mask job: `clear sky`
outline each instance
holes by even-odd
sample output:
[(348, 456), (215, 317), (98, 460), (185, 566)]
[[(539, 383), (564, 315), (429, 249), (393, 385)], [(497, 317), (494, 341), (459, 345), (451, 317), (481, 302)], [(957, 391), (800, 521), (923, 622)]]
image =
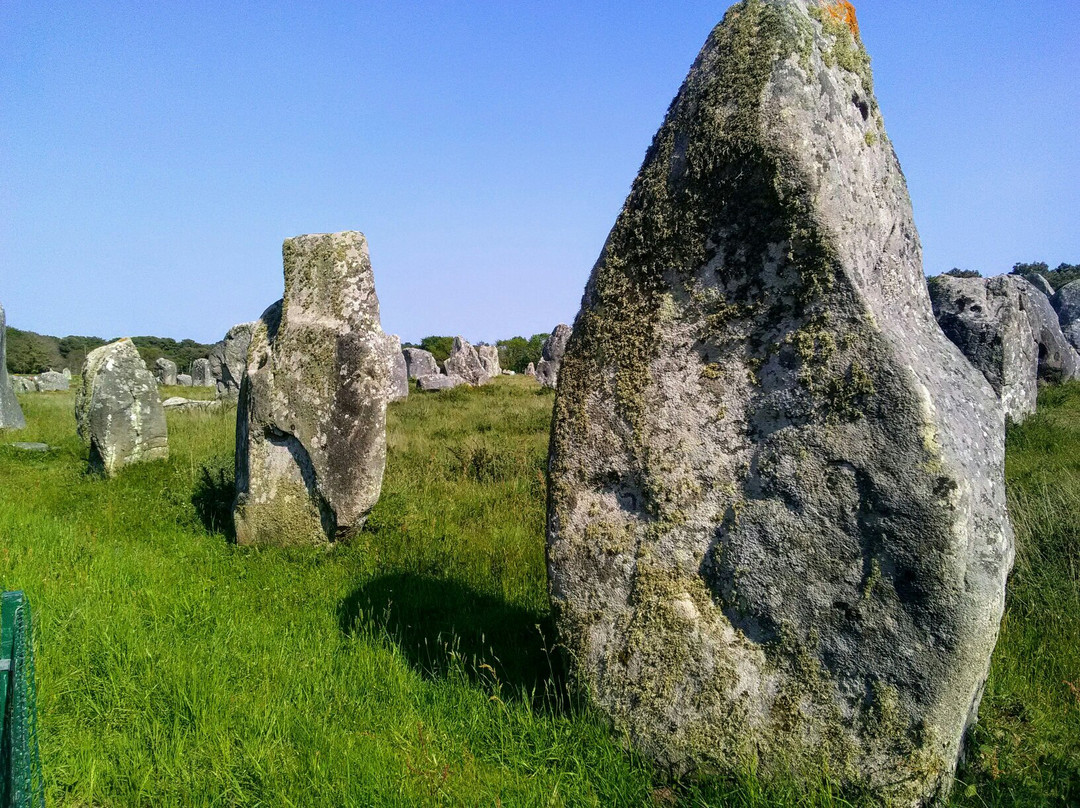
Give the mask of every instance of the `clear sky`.
[[(414, 341), (427, 334), (461, 334), (475, 341), (548, 331), (575, 316), (584, 284), (664, 112), (705, 39), (729, 3), (697, 0), (381, 2), (44, 2), (6, 0), (0, 6), (0, 297), (12, 326), (51, 334), (154, 335), (215, 341), (234, 323), (253, 319), (282, 292), (281, 241), (300, 233), (358, 229), (368, 236), (385, 329)], [(878, 98), (909, 182), (930, 275), (957, 266), (998, 274), (1019, 260), (1080, 263), (1080, 9), (1077, 0), (947, 0), (856, 0), (864, 40), (873, 58)]]

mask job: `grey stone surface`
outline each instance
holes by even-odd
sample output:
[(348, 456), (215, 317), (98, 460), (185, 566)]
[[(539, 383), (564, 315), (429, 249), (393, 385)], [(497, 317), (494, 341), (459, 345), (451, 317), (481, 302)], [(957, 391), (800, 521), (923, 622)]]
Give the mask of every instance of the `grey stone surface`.
[(157, 381), (147, 368), (131, 340), (125, 338), (93, 350), (87, 357), (82, 368), (81, 384), (76, 393), (75, 410), (79, 435), (89, 447), (89, 461), (92, 469), (112, 476), (126, 465), (168, 458), (167, 424), (158, 391)]
[(1064, 335), (1076, 350), (1080, 352), (1080, 279), (1065, 285), (1058, 290), (1054, 296), (1053, 303)]
[(1053, 286), (1041, 275), (1037, 273), (1032, 273), (1019, 276), (1026, 280), (1034, 287), (1048, 298), (1052, 298), (1055, 293)]
[(176, 386), (178, 371), (176, 363), (164, 357), (160, 357), (155, 361), (153, 373), (158, 383), (162, 385), (171, 386)]
[(192, 377), (188, 374), (177, 374), (177, 386), (193, 386), (193, 382)]
[(943, 334), (933, 318), (906, 184), (871, 90), (869, 59), (847, 27), (802, 0), (768, 0), (736, 4), (706, 43), (656, 137), (588, 282), (559, 373), (549, 464), (548, 565), (554, 614), (583, 690), (629, 740), (667, 771), (739, 769), (753, 759), (764, 777), (781, 770), (815, 779), (823, 771), (892, 805), (918, 805), (948, 791), (965, 729), (974, 720), (1000, 623), (1013, 548), (1004, 495), (1004, 413), (990, 385)]
[(44, 453), (50, 451), (50, 447), (48, 444), (36, 442), (15, 442), (10, 445), (17, 450), (38, 453)]
[(428, 351), (417, 348), (404, 348), (403, 353), (407, 366), (409, 379), (417, 379), (422, 376), (435, 375), (440, 373), (438, 365), (433, 355)]
[(347, 538), (361, 526), (379, 497), (386, 458), (386, 408), (390, 379), (378, 303), (366, 238), (357, 231), (305, 235), (285, 240), (283, 247), (285, 298), (262, 315), (252, 334), (248, 364), (241, 391), (237, 417), (237, 495), (234, 511), (237, 539), (240, 544), (300, 544)]
[(215, 344), (208, 359), (211, 374), (215, 382), (218, 398), (234, 401), (238, 399), (242, 378), (246, 368), (251, 336), (257, 323), (248, 322), (233, 326), (221, 341)]
[(19, 375), (9, 375), (11, 389), (16, 393), (37, 392), (36, 377)]
[(192, 363), (191, 372), (192, 385), (198, 387), (216, 387), (216, 382), (211, 371), (211, 367), (209, 359), (205, 358), (199, 358)]
[(445, 374), (459, 376), (472, 386), (484, 385), (490, 378), (481, 362), (476, 348), (461, 336), (454, 337), (453, 345), (450, 355), (444, 363)]
[(987, 278), (960, 278), (943, 275), (930, 279), (929, 286), (934, 313), (943, 331), (984, 375), (1001, 399), (1006, 415), (1018, 422), (1035, 412), (1039, 381), (1056, 382), (1077, 378), (1080, 373), (1080, 359), (1062, 334), (1054, 311), (1047, 297), (1021, 276), (1003, 275)]
[(387, 335), (386, 340), (387, 359), (390, 366), (390, 383), (388, 400), (392, 402), (407, 399), (409, 392), (409, 377), (406, 359), (402, 351), (400, 338), (396, 335)]
[(535, 374), (542, 386), (553, 389), (557, 387), (559, 367), (572, 332), (571, 327), (565, 324), (559, 324), (545, 341), (542, 347), (542, 357), (535, 369)]
[(449, 389), (462, 385), (469, 384), (466, 380), (460, 376), (455, 374), (446, 375), (442, 374), (429, 374), (431, 375), (422, 376), (417, 379), (418, 389), (424, 392), (437, 391)]
[(66, 391), (70, 389), (70, 379), (59, 372), (50, 370), (39, 374), (35, 378), (36, 388), (38, 392), (55, 392)]
[(531, 377), (536, 377), (536, 371), (534, 363), (530, 362), (527, 366), (524, 375)]
[(171, 397), (163, 402), (163, 407), (167, 410), (190, 411), (209, 411), (221, 409), (225, 404), (224, 400), (220, 399), (208, 400), (195, 400), (182, 397)]
[(21, 386), (21, 382), (15, 378), (9, 378), (6, 356), (6, 315), (2, 306), (0, 306), (0, 429), (20, 429), (25, 427), (25, 419), (16, 395), (16, 390)]
[(476, 348), (480, 363), (488, 379), (501, 375), (502, 371), (497, 347), (489, 345), (481, 345)]
[(71, 369), (64, 367), (61, 372), (64, 377), (70, 381), (72, 377), (72, 374), (70, 370)]

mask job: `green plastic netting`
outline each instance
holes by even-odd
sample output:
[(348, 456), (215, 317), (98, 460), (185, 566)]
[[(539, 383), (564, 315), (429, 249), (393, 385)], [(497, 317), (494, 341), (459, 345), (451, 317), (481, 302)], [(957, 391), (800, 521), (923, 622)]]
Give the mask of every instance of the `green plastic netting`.
[(0, 737), (0, 808), (45, 808), (44, 791), (36, 727), (36, 690), (32, 638), (32, 625), (29, 605), (22, 592), (4, 592), (2, 598), (2, 613), (0, 621), (0, 715), (2, 719), (2, 733)]

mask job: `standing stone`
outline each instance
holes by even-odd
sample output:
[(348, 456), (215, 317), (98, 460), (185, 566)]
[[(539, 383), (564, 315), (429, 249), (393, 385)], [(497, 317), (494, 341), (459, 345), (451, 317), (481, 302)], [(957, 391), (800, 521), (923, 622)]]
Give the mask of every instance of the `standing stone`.
[(191, 372), (192, 382), (193, 386), (200, 387), (216, 387), (216, 382), (213, 376), (209, 360), (205, 358), (199, 358), (192, 363)]
[(409, 379), (417, 379), (423, 376), (440, 374), (439, 367), (433, 355), (428, 351), (417, 348), (405, 348), (403, 353), (407, 366)]
[(1056, 292), (1053, 287), (1045, 277), (1038, 273), (1031, 273), (1018, 276), (1027, 281), (1039, 291), (1043, 293), (1048, 298), (1052, 298)]
[(72, 377), (72, 374), (69, 368), (64, 367), (61, 372), (66, 379), (70, 381)]
[(1000, 398), (1007, 417), (1019, 422), (1035, 411), (1039, 381), (1058, 382), (1080, 377), (1080, 358), (1064, 338), (1049, 300), (1025, 279), (1016, 275), (1002, 275), (989, 278), (961, 278), (944, 275), (930, 279), (929, 288), (935, 316), (945, 334), (984, 375)]
[(191, 375), (187, 374), (177, 374), (177, 386), (193, 386), (193, 381)]
[(392, 402), (407, 399), (409, 392), (409, 380), (407, 363), (401, 348), (400, 338), (396, 335), (387, 335), (385, 341), (385, 349), (389, 365), (390, 381), (388, 401)]
[(1004, 415), (991, 387), (941, 331), (933, 318), (906, 184), (872, 92), (868, 58), (853, 28), (807, 0), (743, 0), (715, 28), (669, 111), (590, 277), (559, 374), (549, 463), (548, 570), (557, 623), (583, 690), (634, 744), (669, 771), (736, 769), (752, 761), (762, 776), (821, 778), (823, 767), (844, 786), (870, 789), (882, 804), (916, 805), (948, 791), (965, 729), (974, 721), (999, 626), (1014, 549), (1004, 496)]
[(389, 384), (389, 366), (366, 239), (360, 232), (305, 235), (285, 240), (283, 247), (285, 298), (267, 310), (253, 330), (248, 363), (239, 400), (237, 428), (235, 525), (238, 543), (284, 545), (321, 542), (342, 538), (360, 527), (379, 497), (386, 456), (386, 406)]
[(62, 373), (50, 370), (37, 375), (35, 378), (36, 389), (40, 392), (56, 392), (69, 390), (70, 386), (70, 379), (64, 376)]
[(167, 426), (156, 380), (147, 368), (131, 340), (126, 338), (95, 349), (87, 356), (83, 366), (81, 384), (76, 393), (75, 411), (79, 435), (89, 447), (89, 461), (92, 469), (111, 476), (125, 466), (141, 462), (168, 458)]
[(37, 392), (36, 378), (31, 376), (9, 375), (10, 384), (15, 393)]
[(21, 407), (15, 394), (15, 386), (8, 373), (6, 359), (6, 317), (3, 307), (0, 305), (0, 429), (21, 429), (25, 427), (25, 420)]
[(542, 357), (535, 369), (536, 375), (542, 386), (553, 389), (557, 387), (558, 370), (572, 332), (570, 326), (560, 323), (542, 345)]
[(527, 366), (524, 375), (535, 378), (537, 374), (534, 363), (530, 362)]
[(1080, 279), (1069, 283), (1060, 288), (1054, 296), (1053, 303), (1064, 335), (1076, 350), (1080, 352)]
[(468, 384), (467, 380), (456, 374), (445, 375), (443, 374), (433, 374), (425, 376), (419, 377), (417, 381), (418, 388), (423, 392), (439, 391), (443, 390), (452, 389), (458, 386)]
[(488, 381), (489, 377), (480, 361), (479, 355), (475, 347), (459, 335), (454, 338), (451, 354), (444, 364), (446, 375), (458, 375), (471, 385), (476, 386), (484, 384)]
[(171, 386), (177, 385), (177, 366), (175, 362), (164, 357), (160, 357), (155, 361), (154, 368), (154, 375), (157, 381), (160, 385)]
[(233, 401), (238, 399), (242, 377), (247, 365), (249, 348), (252, 334), (256, 324), (248, 322), (231, 327), (222, 340), (213, 346), (209, 358), (210, 372), (215, 382), (218, 398)]
[(501, 375), (502, 371), (499, 356), (498, 347), (489, 345), (482, 345), (477, 347), (478, 358), (485, 373), (489, 379)]

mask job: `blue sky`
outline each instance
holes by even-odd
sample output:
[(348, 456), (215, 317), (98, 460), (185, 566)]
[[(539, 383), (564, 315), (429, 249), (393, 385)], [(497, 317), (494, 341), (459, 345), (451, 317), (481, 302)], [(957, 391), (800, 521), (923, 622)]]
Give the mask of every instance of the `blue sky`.
[[(234, 322), (254, 319), (282, 290), (281, 241), (300, 233), (358, 229), (368, 236), (385, 329), (412, 341), (428, 334), (462, 334), (475, 341), (542, 332), (574, 317), (588, 275), (664, 112), (706, 37), (729, 3), (692, 0), (621, 3), (489, 0), (467, 2), (49, 3), (5, 0), (0, 12), (0, 294), (10, 325), (52, 334), (156, 335), (214, 341)], [(1020, 260), (1080, 263), (1080, 7), (1074, 0), (949, 1), (862, 0), (856, 3), (887, 126), (907, 175), (930, 274), (958, 266), (997, 274)]]

